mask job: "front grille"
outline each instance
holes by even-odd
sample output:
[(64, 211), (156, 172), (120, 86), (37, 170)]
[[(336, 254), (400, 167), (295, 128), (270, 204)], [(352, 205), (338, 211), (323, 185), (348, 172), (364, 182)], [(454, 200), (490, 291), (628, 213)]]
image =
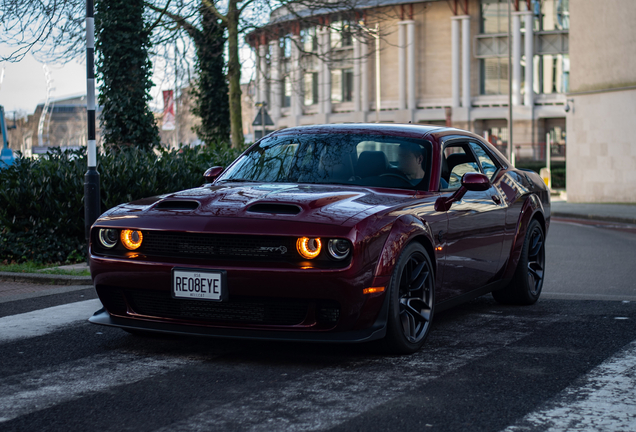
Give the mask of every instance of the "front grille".
[(125, 294), (133, 311), (141, 315), (211, 322), (230, 322), (250, 324), (275, 325), (294, 325), (299, 324), (306, 318), (310, 302), (298, 300), (294, 301), (274, 300), (255, 298), (235, 298), (228, 302), (212, 302), (206, 301), (174, 299), (168, 293), (140, 290), (125, 290)]
[(98, 286), (97, 285), (96, 289), (101, 302), (108, 311), (115, 314), (125, 314), (127, 309), (126, 304), (123, 293), (121, 289), (112, 289), (108, 287)]
[(295, 239), (281, 236), (253, 236), (193, 233), (179, 233), (155, 231), (144, 231), (142, 252), (148, 255), (169, 256), (200, 258), (260, 258), (278, 261), (285, 261), (299, 258), (295, 248)]

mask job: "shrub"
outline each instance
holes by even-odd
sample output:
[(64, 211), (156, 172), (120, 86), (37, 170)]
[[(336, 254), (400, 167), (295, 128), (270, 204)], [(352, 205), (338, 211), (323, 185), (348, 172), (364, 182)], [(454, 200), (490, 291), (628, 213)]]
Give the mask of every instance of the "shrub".
[[(552, 186), (553, 189), (562, 189), (566, 187), (566, 167), (565, 162), (557, 161), (559, 162), (551, 162), (551, 166)], [(545, 161), (517, 161), (516, 166), (517, 168), (530, 169), (538, 173), (540, 172), (541, 168), (545, 167)]]
[[(83, 259), (86, 249), (84, 234), (84, 175), (87, 169), (85, 149), (63, 152), (58, 149), (51, 149), (45, 157), (38, 159), (18, 158), (13, 166), (0, 171), (0, 261), (71, 262)], [(121, 203), (149, 196), (173, 192), (198, 186), (203, 183), (202, 174), (208, 168), (215, 165), (226, 166), (240, 154), (240, 150), (220, 145), (215, 147), (182, 148), (178, 150), (145, 150), (137, 148), (107, 149), (106, 153), (99, 156), (97, 169), (100, 173), (101, 210), (105, 211)]]

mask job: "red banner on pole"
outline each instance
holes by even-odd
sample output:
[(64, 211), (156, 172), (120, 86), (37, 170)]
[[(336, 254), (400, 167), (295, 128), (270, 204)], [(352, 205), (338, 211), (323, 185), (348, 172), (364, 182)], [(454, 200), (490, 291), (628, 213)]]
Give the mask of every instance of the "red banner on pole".
[(174, 98), (174, 94), (173, 90), (164, 90), (163, 93), (164, 106), (163, 113), (163, 121), (162, 130), (175, 130), (175, 121)]

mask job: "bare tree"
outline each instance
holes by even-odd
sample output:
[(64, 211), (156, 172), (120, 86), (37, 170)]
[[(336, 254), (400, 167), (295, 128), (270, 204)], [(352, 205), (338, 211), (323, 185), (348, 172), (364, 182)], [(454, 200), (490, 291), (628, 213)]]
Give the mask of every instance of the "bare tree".
[[(237, 146), (243, 143), (241, 97), (241, 60), (239, 54), (242, 37), (267, 24), (266, 30), (277, 34), (284, 27), (284, 23), (293, 21), (303, 26), (314, 25), (329, 26), (329, 22), (322, 18), (337, 13), (353, 23), (357, 23), (363, 9), (383, 4), (381, 0), (204, 0), (194, 2), (183, 0), (147, 0), (145, 4), (149, 26), (153, 33), (152, 39), (155, 46), (167, 42), (172, 43), (183, 30), (191, 36), (201, 31), (200, 12), (202, 8), (216, 16), (225, 29), (227, 38), (227, 77), (229, 85), (229, 102), (232, 146)], [(9, 43), (17, 48), (14, 52), (2, 60), (17, 61), (32, 50), (43, 60), (67, 60), (80, 57), (83, 52), (84, 28), (84, 0), (3, 0), (0, 18), (0, 29)], [(277, 19), (269, 20), (270, 14), (276, 10)], [(371, 40), (365, 32), (359, 36)]]

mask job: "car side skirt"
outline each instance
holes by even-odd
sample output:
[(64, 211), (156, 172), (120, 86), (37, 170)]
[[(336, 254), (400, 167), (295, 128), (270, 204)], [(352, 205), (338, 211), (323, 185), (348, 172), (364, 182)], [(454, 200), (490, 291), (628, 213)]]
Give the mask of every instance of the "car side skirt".
[(473, 299), (489, 293), (503, 288), (509, 283), (510, 279), (506, 280), (499, 280), (464, 294), (445, 301), (437, 304), (436, 303), (435, 310), (436, 313), (441, 312), (454, 307), (458, 305), (469, 301)]

